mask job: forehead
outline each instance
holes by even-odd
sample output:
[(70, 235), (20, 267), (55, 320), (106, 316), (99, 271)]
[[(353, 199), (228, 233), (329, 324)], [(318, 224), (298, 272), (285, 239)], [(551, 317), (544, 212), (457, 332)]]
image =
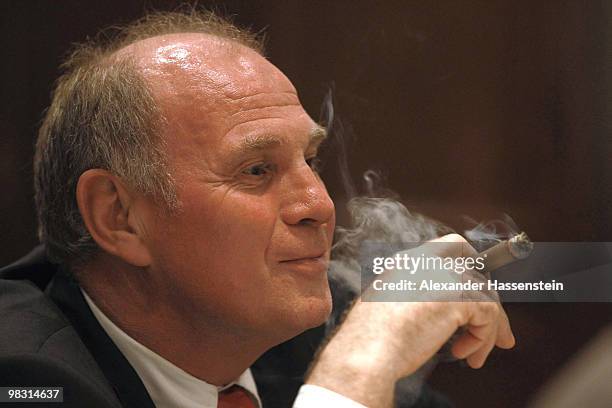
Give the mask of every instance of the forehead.
[[(254, 125), (271, 126), (281, 123), (294, 127), (311, 128), (313, 123), (301, 106), (295, 88), (282, 72), (255, 51), (237, 43), (201, 33), (182, 33), (154, 37), (133, 44), (117, 52), (127, 54), (133, 59), (152, 89), (155, 97), (168, 123), (166, 140), (169, 145), (176, 139), (182, 145), (196, 144), (200, 147), (223, 141), (234, 129), (250, 130)], [(264, 121), (271, 118), (282, 118), (284, 122)]]
[(126, 54), (132, 57), (160, 100), (194, 98), (207, 105), (234, 100), (262, 93), (283, 93), (297, 95), (295, 88), (282, 72), (255, 51), (236, 42), (201, 33), (176, 33), (149, 38), (132, 44), (117, 52), (118, 55)]

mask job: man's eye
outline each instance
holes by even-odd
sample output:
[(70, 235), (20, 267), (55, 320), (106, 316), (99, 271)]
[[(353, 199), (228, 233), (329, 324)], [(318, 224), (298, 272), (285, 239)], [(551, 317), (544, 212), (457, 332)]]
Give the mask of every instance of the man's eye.
[(316, 156), (305, 160), (307, 161), (306, 162), (311, 169), (316, 172), (319, 172), (321, 169), (322, 161)]
[(250, 176), (262, 176), (268, 174), (271, 170), (271, 166), (268, 164), (258, 164), (249, 167), (242, 171), (243, 174)]

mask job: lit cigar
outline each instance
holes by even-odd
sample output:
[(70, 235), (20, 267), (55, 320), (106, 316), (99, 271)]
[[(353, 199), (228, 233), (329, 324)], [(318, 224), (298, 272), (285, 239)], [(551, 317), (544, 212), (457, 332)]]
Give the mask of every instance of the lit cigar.
[(534, 246), (524, 231), (507, 240), (503, 241), (480, 253), (480, 255), (486, 258), (486, 272), (489, 273), (497, 269), (519, 260), (527, 258), (533, 250)]

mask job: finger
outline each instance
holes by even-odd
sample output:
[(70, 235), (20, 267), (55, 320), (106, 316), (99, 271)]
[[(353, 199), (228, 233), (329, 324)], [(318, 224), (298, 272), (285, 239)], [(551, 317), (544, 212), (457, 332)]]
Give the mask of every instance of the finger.
[(481, 339), (467, 331), (459, 337), (453, 344), (451, 348), (451, 352), (453, 356), (459, 359), (463, 359), (474, 353), (483, 346), (485, 342)]
[(469, 307), (470, 314), (468, 323), (469, 323), (470, 330), (476, 337), (484, 338), (489, 333), (478, 334), (484, 331), (490, 330), (493, 324), (497, 324), (500, 313), (500, 307), (496, 302), (488, 301), (477, 301), (475, 302), (470, 302)]
[(484, 364), (488, 356), (494, 347), (495, 343), (495, 338), (496, 337), (492, 336), (486, 341), (485, 345), (469, 356), (465, 359), (470, 367), (476, 369), (481, 368)]
[(500, 317), (500, 322), (498, 328), (496, 346), (505, 349), (509, 349), (515, 347), (516, 341), (512, 331), (508, 317), (504, 311)]
[(489, 323), (485, 323), (481, 325), (471, 325), (467, 326), (467, 330), (454, 342), (451, 351), (455, 357), (462, 359), (474, 353), (478, 350), (482, 348), (485, 344), (489, 342), (491, 338), (495, 339), (497, 331), (497, 324), (495, 320), (491, 320)]

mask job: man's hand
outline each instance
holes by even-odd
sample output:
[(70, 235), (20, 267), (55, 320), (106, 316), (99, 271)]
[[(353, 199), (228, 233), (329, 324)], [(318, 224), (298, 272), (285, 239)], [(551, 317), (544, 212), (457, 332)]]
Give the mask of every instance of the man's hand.
[[(452, 354), (459, 359), (465, 359), (472, 368), (481, 368), (494, 346), (502, 348), (513, 348), (515, 341), (506, 315), (498, 301), (477, 301), (449, 302), (442, 298), (438, 302), (366, 302), (358, 300), (348, 314), (344, 322), (320, 353), (306, 382), (326, 388), (348, 397), (369, 407), (390, 407), (393, 402), (393, 392), (396, 381), (413, 373), (433, 356), (460, 327), (465, 328), (452, 347)], [(460, 235), (452, 234), (432, 241), (430, 252), (434, 256), (446, 257), (473, 256), (477, 253)], [(485, 299), (497, 299), (496, 293), (480, 292)]]

